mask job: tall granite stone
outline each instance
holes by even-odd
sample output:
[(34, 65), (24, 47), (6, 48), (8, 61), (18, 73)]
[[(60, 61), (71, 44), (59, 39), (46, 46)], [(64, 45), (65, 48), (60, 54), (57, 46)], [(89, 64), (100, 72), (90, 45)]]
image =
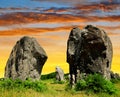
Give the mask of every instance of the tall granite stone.
[(113, 52), (112, 48), (112, 44), (109, 37), (107, 35), (104, 30), (103, 30), (91, 25), (87, 25), (83, 30), (81, 30), (78, 28), (73, 28), (70, 33), (69, 38), (67, 42), (67, 62), (69, 63), (70, 81), (71, 84), (75, 84), (80, 77), (81, 75), (82, 74), (88, 75), (87, 74), (99, 73), (105, 77), (105, 78), (110, 79), (110, 73), (112, 58)]
[(17, 42), (13, 49), (12, 50), (12, 51), (6, 65), (5, 70), (5, 78), (19, 79), (24, 80), (28, 78), (30, 78), (34, 80), (39, 80), (40, 78), (43, 66), (47, 59), (47, 57), (46, 53), (43, 48), (39, 45), (35, 38), (31, 38), (31, 37), (26, 36), (24, 37), (23, 37), (18, 41)]

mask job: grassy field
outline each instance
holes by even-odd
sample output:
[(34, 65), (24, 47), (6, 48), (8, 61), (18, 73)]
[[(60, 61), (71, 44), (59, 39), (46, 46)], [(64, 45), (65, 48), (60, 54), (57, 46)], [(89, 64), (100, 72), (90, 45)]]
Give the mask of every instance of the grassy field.
[(56, 82), (55, 79), (51, 78), (53, 79), (47, 79), (47, 77), (45, 78), (45, 75), (43, 79), (45, 80), (42, 80), (43, 84), (44, 82), (48, 88), (46, 91), (39, 92), (32, 89), (27, 89), (21, 90), (14, 88), (8, 89), (0, 88), (0, 97), (120, 97), (120, 82), (119, 80), (116, 84), (115, 82), (115, 85), (117, 88), (118, 89), (117, 94), (112, 94), (112, 95), (104, 93), (100, 93), (96, 94), (91, 92), (89, 93), (88, 93), (85, 91), (81, 91), (77, 92), (73, 90), (66, 91), (65, 89), (67, 84), (69, 83), (67, 81), (62, 83)]

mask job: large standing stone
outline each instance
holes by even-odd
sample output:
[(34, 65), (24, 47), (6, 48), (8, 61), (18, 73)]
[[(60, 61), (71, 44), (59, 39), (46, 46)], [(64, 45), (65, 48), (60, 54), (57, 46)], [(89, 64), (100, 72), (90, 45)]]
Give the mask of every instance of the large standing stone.
[(64, 73), (62, 69), (58, 66), (56, 68), (56, 80), (61, 81), (65, 80), (64, 79)]
[(41, 75), (42, 68), (44, 64), (47, 59), (47, 56), (44, 50), (43, 49), (38, 43), (35, 38), (31, 38), (26, 36), (22, 38), (18, 41), (17, 42), (12, 51), (6, 65), (5, 72), (5, 78), (10, 78), (14, 79), (18, 78), (22, 80), (25, 80), (27, 78), (31, 78), (35, 80), (39, 80)]
[(79, 78), (81, 73), (86, 75), (87, 74), (94, 73), (98, 73), (102, 74), (105, 78), (110, 79), (110, 72), (112, 57), (113, 53), (112, 49), (112, 45), (110, 39), (104, 31), (98, 28), (91, 25), (87, 25), (83, 30), (81, 30), (78, 28), (73, 28), (71, 32), (70, 33), (69, 38), (67, 42), (67, 62), (69, 63), (70, 79), (70, 83), (72, 84), (76, 83), (77, 79)]

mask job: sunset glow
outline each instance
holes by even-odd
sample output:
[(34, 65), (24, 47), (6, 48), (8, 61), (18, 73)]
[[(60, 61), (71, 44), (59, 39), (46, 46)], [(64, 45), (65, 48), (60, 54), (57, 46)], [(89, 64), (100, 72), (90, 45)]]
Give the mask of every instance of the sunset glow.
[(107, 33), (111, 40), (113, 45), (113, 52), (114, 50), (112, 65), (112, 71), (119, 73), (120, 73), (120, 1), (118, 0), (69, 0), (71, 1), (65, 0), (0, 0), (0, 77), (4, 77), (4, 72), (5, 66), (10, 54), (12, 49), (15, 44), (21, 37), (26, 36), (35, 37), (39, 43), (45, 50), (48, 56), (48, 59), (44, 66), (42, 74), (46, 74), (52, 72), (54, 72), (56, 66), (60, 66), (64, 71), (66, 73), (68, 72), (69, 66), (66, 62), (66, 57), (67, 41), (70, 31), (73, 27), (78, 27), (82, 30), (86, 25), (91, 24), (96, 26), (102, 29)]

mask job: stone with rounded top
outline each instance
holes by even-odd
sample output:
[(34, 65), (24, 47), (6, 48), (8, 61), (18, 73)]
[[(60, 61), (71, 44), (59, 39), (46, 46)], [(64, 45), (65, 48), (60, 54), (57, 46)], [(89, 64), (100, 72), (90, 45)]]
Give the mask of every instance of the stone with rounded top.
[[(85, 75), (93, 73), (99, 73), (105, 77), (106, 79), (110, 79), (110, 72), (112, 59), (113, 53), (112, 44), (109, 37), (108, 36), (105, 31), (99, 28), (92, 25), (88, 25), (82, 30), (81, 30), (78, 28), (73, 28), (70, 33), (67, 43), (67, 62), (69, 63), (70, 81), (71, 84), (76, 83), (79, 78), (80, 78), (80, 74), (84, 73)], [(75, 82), (72, 81), (74, 81), (73, 76), (74, 75), (75, 77)]]
[(56, 66), (56, 80), (61, 81), (65, 80), (64, 79), (64, 71), (58, 66)]
[(5, 70), (5, 78), (9, 78), (16, 79), (27, 80), (25, 79), (30, 78), (34, 80), (39, 80), (40, 78), (43, 66), (47, 59), (47, 55), (43, 48), (40, 46), (36, 39), (31, 37), (25, 36), (23, 37), (18, 41), (17, 42), (15, 46), (13, 48), (6, 65)]

